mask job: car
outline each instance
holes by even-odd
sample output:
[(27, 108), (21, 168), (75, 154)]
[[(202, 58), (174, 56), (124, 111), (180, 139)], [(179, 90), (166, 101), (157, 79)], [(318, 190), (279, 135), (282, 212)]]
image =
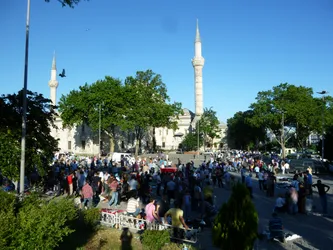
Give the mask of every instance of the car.
[(130, 154), (132, 153), (126, 153), (114, 152), (112, 155), (112, 161), (115, 162), (120, 163), (123, 157), (124, 157), (128, 160), (130, 164), (133, 164), (135, 162), (135, 158)]
[(315, 159), (307, 158), (303, 158), (299, 159), (291, 159), (289, 163), (289, 164), (290, 167), (289, 172), (294, 172), (298, 171), (301, 172), (305, 172), (309, 167), (312, 169), (312, 173), (315, 174), (320, 174), (327, 173), (327, 167), (320, 161)]
[(184, 153), (182, 149), (178, 149), (176, 152), (176, 154), (183, 154)]

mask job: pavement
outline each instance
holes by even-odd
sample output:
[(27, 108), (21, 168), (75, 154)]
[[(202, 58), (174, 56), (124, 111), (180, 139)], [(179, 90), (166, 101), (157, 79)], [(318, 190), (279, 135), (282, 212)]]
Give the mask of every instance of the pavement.
[[(333, 178), (332, 176), (313, 176), (314, 184), (319, 178), (326, 184), (330, 186), (331, 188), (328, 194), (328, 210), (330, 217), (324, 217), (320, 214), (321, 208), (319, 199), (316, 188), (314, 189), (313, 204), (317, 209), (314, 210), (312, 214), (307, 215), (299, 214), (295, 215), (283, 214), (280, 215), (284, 224), (285, 232), (300, 235), (302, 238), (285, 243), (266, 241), (268, 240), (257, 240), (254, 247), (255, 250), (269, 250), (288, 249), (296, 250), (300, 249), (307, 250), (333, 250)], [(259, 190), (257, 179), (253, 178), (253, 200), (259, 216), (259, 233), (264, 231), (268, 224), (274, 207), (276, 198), (266, 197), (265, 193)], [(212, 236), (211, 229), (204, 229), (199, 235), (196, 247), (201, 250), (214, 250), (220, 249), (212, 246)], [(215, 187), (214, 192), (216, 196), (216, 203), (217, 207), (222, 207), (220, 206), (230, 198), (231, 191), (224, 188), (219, 188)], [(197, 156), (194, 160), (193, 155), (174, 154), (174, 155), (169, 154), (169, 159), (176, 163), (179, 157), (183, 163), (193, 160), (197, 166), (204, 160), (203, 156)], [(126, 208), (126, 203), (122, 202), (118, 209), (122, 209)], [(284, 193), (285, 190), (276, 189), (276, 196), (280, 193)], [(98, 207), (107, 207), (107, 203), (100, 203)], [(239, 173), (232, 173), (235, 177), (240, 178)], [(285, 175), (291, 177), (293, 175)]]
[[(260, 250), (291, 249), (295, 250), (300, 249), (323, 249), (328, 250), (333, 249), (333, 219), (331, 218), (321, 216), (319, 213), (314, 212), (313, 214), (307, 215), (299, 214), (295, 215), (283, 214), (279, 215), (282, 219), (286, 233), (296, 234), (301, 236), (302, 238), (285, 243), (281, 243), (276, 241), (273, 242), (265, 240), (257, 240), (253, 249)], [(271, 217), (272, 211), (274, 207), (276, 198), (266, 197), (265, 193), (259, 190), (258, 180), (254, 179), (253, 186), (253, 200), (259, 216), (259, 225), (258, 229), (259, 233), (264, 231)], [(200, 250), (217, 249), (212, 244), (212, 237), (211, 230), (205, 230), (200, 234), (197, 246)], [(214, 192), (217, 197), (216, 200), (217, 206), (219, 207), (230, 198), (231, 191), (223, 188), (215, 188)], [(333, 215), (333, 196), (329, 194), (328, 204), (329, 214)], [(314, 204), (320, 212), (320, 206), (318, 194), (314, 192)], [(236, 177), (240, 178), (240, 174), (233, 173)], [(329, 185), (333, 185), (333, 181), (328, 183)], [(280, 193), (278, 189), (276, 191), (276, 195)], [(285, 191), (282, 189), (281, 193)]]

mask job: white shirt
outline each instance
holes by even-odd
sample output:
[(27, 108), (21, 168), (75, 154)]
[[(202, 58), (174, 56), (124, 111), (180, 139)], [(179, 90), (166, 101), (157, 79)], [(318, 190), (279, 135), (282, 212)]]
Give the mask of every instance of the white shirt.
[(102, 183), (104, 180), (104, 176), (103, 172), (100, 172), (99, 174), (99, 178), (100, 176)]
[(284, 164), (285, 169), (289, 169), (289, 164), (287, 163)]

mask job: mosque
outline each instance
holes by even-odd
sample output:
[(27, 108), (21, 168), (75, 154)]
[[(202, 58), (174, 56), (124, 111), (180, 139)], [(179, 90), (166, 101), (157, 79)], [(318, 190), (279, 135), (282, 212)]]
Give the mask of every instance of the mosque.
[[(196, 26), (195, 47), (195, 54), (192, 60), (192, 65), (194, 69), (195, 80), (194, 84), (195, 88), (195, 111), (194, 113), (188, 109), (184, 108), (183, 113), (178, 119), (178, 129), (174, 130), (166, 128), (155, 128), (156, 145), (158, 149), (165, 150), (177, 150), (185, 137), (189, 133), (194, 129), (204, 110), (203, 105), (203, 89), (202, 72), (205, 61), (202, 55), (202, 46), (198, 23), (198, 21)], [(61, 152), (71, 152), (78, 155), (98, 155), (100, 146), (103, 152), (110, 152), (109, 139), (107, 135), (101, 134), (101, 145), (99, 145), (99, 137), (98, 132), (94, 132), (85, 124), (79, 125), (71, 128), (63, 127), (61, 117), (57, 115), (55, 122), (57, 129), (52, 128), (51, 132), (52, 136), (59, 140), (59, 148)], [(132, 151), (135, 147), (135, 138), (133, 134), (128, 132), (119, 131), (118, 135), (115, 139), (115, 152), (121, 152)], [(54, 55), (52, 63), (51, 78), (48, 84), (50, 88), (50, 98), (53, 104), (56, 105), (56, 98), (58, 83), (57, 78), (56, 59)], [(220, 121), (220, 131), (219, 138), (214, 139), (212, 145), (205, 145), (209, 148), (220, 149), (222, 140), (225, 136), (227, 126)], [(141, 148), (147, 149), (152, 143), (153, 130), (147, 132), (145, 137), (141, 143)]]

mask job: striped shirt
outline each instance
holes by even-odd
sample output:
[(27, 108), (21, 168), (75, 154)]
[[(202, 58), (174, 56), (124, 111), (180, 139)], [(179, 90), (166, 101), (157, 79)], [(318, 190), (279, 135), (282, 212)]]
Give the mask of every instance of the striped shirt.
[(129, 199), (127, 205), (127, 209), (125, 210), (129, 213), (134, 213), (139, 206), (139, 204), (138, 200), (137, 200), (132, 197), (132, 198)]

